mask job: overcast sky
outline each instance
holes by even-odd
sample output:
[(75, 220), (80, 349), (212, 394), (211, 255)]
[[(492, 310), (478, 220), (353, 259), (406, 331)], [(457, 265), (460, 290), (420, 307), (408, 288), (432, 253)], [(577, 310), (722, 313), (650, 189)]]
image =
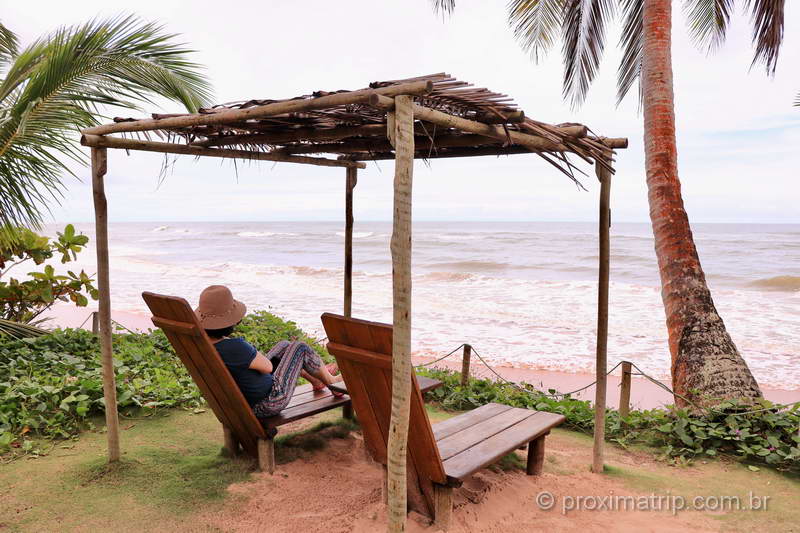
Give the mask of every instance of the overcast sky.
[[(433, 13), (428, 0), (275, 1), (191, 2), (141, 0), (135, 3), (83, 0), (76, 2), (51, 1), (3, 3), (2, 22), (20, 35), (23, 45), (58, 26), (132, 11), (147, 20), (158, 20), (197, 50), (194, 59), (207, 67), (219, 103), (252, 98), (285, 98), (320, 90), (359, 89), (372, 82), (442, 72), (514, 97), (527, 116), (550, 123), (581, 122), (601, 135), (630, 138), (630, 148), (619, 152), (612, 199), (616, 221), (648, 221), (641, 120), (634, 91), (620, 107), (615, 107), (615, 77), (619, 56), (615, 29), (599, 76), (582, 108), (573, 111), (561, 99), (561, 63), (557, 48), (537, 66), (518, 46), (506, 24), (504, 0), (460, 0), (454, 17), (444, 20)], [(800, 108), (791, 106), (800, 84), (800, 1), (786, 1), (786, 35), (776, 76), (771, 80), (759, 69), (748, 71), (752, 55), (747, 18), (736, 16), (723, 49), (709, 58), (689, 41), (683, 15), (675, 1), (673, 51), (680, 176), (690, 219), (697, 222), (800, 222)], [(182, 156), (159, 188), (160, 155), (109, 150), (108, 188), (110, 221), (246, 220), (338, 220), (342, 218), (344, 169), (265, 163), (238, 164)], [(420, 162), (415, 166), (414, 211), (415, 220), (596, 220), (598, 184), (592, 176), (583, 180), (590, 192), (579, 192), (571, 182), (534, 154)], [(357, 220), (390, 220), (393, 163), (385, 160), (360, 171), (355, 203)], [(66, 176), (67, 197), (52, 213), (56, 222), (92, 221), (88, 170), (81, 169), (82, 183)], [(167, 104), (157, 111), (181, 111), (176, 104)]]

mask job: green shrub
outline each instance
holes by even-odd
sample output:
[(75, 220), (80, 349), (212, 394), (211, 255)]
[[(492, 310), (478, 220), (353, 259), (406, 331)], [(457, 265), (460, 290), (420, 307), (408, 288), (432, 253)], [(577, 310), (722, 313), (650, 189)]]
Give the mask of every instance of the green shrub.
[[(780, 469), (800, 472), (800, 405), (778, 411), (771, 402), (764, 400), (755, 405), (744, 405), (730, 400), (701, 416), (692, 415), (688, 410), (675, 408), (644, 410), (634, 410), (623, 420), (616, 410), (608, 409), (606, 413), (606, 438), (624, 447), (634, 444), (644, 444), (661, 449), (665, 457), (678, 461), (684, 461), (699, 457), (711, 457), (722, 454), (736, 457), (747, 462), (766, 463)], [(445, 408), (459, 410), (470, 409), (492, 402), (562, 414), (566, 419), (565, 426), (587, 432), (594, 431), (594, 411), (590, 402), (569, 397), (553, 396), (556, 391), (543, 392), (523, 383), (524, 390), (509, 384), (486, 379), (471, 379), (468, 386), (462, 386), (460, 373), (438, 369), (419, 369), (420, 373), (442, 381), (444, 385), (428, 393), (430, 399), (438, 402)], [(754, 413), (748, 411), (765, 409)]]
[[(0, 338), (0, 453), (19, 447), (25, 451), (32, 449), (34, 443), (28, 437), (67, 438), (77, 435), (81, 429), (91, 425), (90, 417), (104, 413), (104, 405), (99, 340), (92, 333), (79, 329), (65, 329), (38, 338), (22, 339)], [(187, 371), (160, 329), (147, 334), (118, 333), (114, 335), (114, 350), (118, 405), (122, 413), (141, 408), (148, 409), (178, 407), (194, 408), (203, 404), (203, 399)], [(245, 337), (264, 352), (281, 339), (297, 338), (307, 342), (326, 359), (331, 359), (320, 345), (308, 337), (291, 322), (286, 322), (271, 314), (257, 311), (245, 318), (235, 333)]]

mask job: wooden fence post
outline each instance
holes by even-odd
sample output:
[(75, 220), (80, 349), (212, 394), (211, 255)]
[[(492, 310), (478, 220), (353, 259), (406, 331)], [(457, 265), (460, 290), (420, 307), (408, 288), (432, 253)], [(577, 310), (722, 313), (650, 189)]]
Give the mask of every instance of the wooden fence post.
[(619, 413), (622, 418), (627, 418), (630, 410), (631, 378), (632, 364), (627, 361), (623, 361), (621, 366), (622, 370), (622, 376), (620, 388), (620, 394)]
[(99, 313), (100, 312), (96, 311), (92, 313), (92, 333), (98, 336), (99, 332)]
[(468, 386), (469, 382), (470, 372), (470, 363), (472, 348), (470, 344), (464, 344), (464, 347), (462, 360), (461, 383), (464, 387)]

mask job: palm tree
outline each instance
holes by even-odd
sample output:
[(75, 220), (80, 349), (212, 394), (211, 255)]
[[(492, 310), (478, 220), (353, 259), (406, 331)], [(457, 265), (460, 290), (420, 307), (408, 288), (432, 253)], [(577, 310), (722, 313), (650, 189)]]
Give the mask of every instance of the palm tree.
[[(575, 107), (582, 103), (595, 76), (605, 47), (606, 28), (619, 10), (622, 20), (621, 46), (623, 55), (618, 71), (618, 104), (638, 80), (644, 120), (645, 163), (651, 219), (667, 320), (672, 367), (673, 386), (678, 405), (686, 405), (684, 398), (696, 404), (711, 404), (725, 398), (755, 399), (761, 397), (760, 389), (728, 333), (715, 307), (701, 266), (682, 198), (678, 175), (671, 56), (672, 0), (510, 0), (507, 6), (509, 23), (521, 45), (536, 58), (550, 50), (561, 33), (564, 68), (563, 94)], [(762, 64), (770, 75), (774, 73), (783, 35), (783, 0), (744, 0), (745, 8), (750, 12), (755, 53), (752, 65)], [(713, 52), (724, 40), (736, 0), (684, 0), (684, 6), (694, 41)], [(455, 7), (455, 0), (432, 0), (435, 9), (449, 14)]]
[(60, 28), (20, 50), (15, 34), (0, 23), (0, 225), (38, 227), (50, 201), (58, 201), (62, 193), (61, 175), (72, 173), (67, 165), (69, 161), (84, 163), (85, 159), (77, 142), (80, 129), (96, 125), (99, 110), (107, 106), (135, 109), (140, 102), (151, 102), (154, 97), (164, 97), (181, 103), (191, 113), (209, 100), (210, 88), (197, 65), (187, 59), (188, 50), (157, 24), (144, 22), (131, 15), (104, 20), (93, 20), (78, 26)]

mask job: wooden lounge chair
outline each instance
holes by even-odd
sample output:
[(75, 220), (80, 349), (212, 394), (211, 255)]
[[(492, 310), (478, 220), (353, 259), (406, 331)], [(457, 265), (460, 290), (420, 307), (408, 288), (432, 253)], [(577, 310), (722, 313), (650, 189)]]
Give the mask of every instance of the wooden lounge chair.
[[(523, 445), (528, 444), (527, 475), (541, 474), (543, 462), (545, 437), (551, 429), (565, 421), (565, 416), (491, 403), (431, 426), (424, 407), (416, 376), (412, 373), (411, 409), (407, 451), (409, 508), (430, 517), (442, 529), (448, 529), (452, 510), (453, 488), (460, 486), (463, 480), (475, 472), (491, 464)], [(387, 447), (391, 405), (392, 361), (392, 326), (349, 318), (327, 313), (321, 316), (329, 340), (328, 351), (336, 357), (363, 432), (365, 444), (375, 461), (387, 465)]]
[(185, 299), (145, 292), (141, 295), (153, 314), (152, 323), (162, 329), (197, 385), (208, 404), (223, 426), (225, 447), (231, 455), (237, 455), (240, 447), (251, 456), (257, 459), (260, 470), (273, 473), (275, 468), (274, 439), (278, 426), (342, 406), (344, 416), (352, 416), (350, 397), (335, 398), (329, 390), (313, 391), (310, 384), (297, 387), (287, 407), (276, 416), (261, 419), (257, 418), (233, 379), (204, 330), (200, 326), (195, 314)]

